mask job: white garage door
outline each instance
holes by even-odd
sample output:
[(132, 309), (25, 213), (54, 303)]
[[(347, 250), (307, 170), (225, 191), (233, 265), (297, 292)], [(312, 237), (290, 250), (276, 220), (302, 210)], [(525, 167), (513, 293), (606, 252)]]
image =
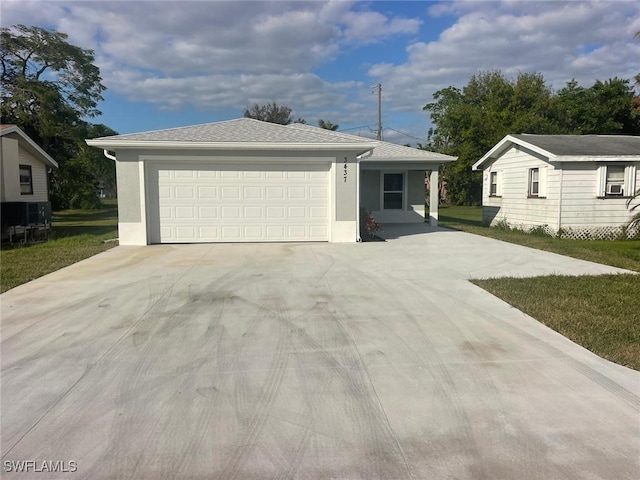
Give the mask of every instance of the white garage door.
[(248, 165), (239, 170), (237, 165), (186, 165), (178, 167), (174, 164), (169, 166), (156, 165), (151, 168), (153, 180), (157, 182), (157, 215), (150, 215), (157, 218), (159, 228), (155, 235), (152, 227), (151, 238), (153, 243), (304, 241), (329, 241), (329, 164), (305, 165)]

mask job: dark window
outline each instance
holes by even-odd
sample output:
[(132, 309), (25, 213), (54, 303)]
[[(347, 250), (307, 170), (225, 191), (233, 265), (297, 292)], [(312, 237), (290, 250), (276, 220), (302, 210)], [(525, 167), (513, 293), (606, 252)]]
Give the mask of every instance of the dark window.
[(30, 165), (19, 165), (20, 184), (21, 194), (24, 195), (32, 195), (33, 193), (32, 173), (32, 169)]
[(387, 210), (394, 209), (402, 210), (404, 207), (404, 173), (385, 173), (383, 177), (383, 209)]
[(537, 197), (539, 194), (539, 168), (533, 168), (529, 170), (529, 188), (528, 195)]

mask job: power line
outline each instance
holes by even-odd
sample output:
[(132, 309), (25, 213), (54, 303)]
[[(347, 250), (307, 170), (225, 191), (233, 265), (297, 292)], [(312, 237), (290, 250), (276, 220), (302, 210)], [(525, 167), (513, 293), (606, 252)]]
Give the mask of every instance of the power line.
[(366, 128), (371, 132), (375, 131), (368, 125), (363, 125), (361, 126), (348, 128), (342, 129), (337, 130), (341, 132), (355, 130)]
[(424, 138), (419, 138), (406, 133), (395, 129), (390, 127), (386, 127), (386, 130), (391, 130), (395, 132), (399, 133), (408, 137), (421, 141), (421, 142), (425, 140)]

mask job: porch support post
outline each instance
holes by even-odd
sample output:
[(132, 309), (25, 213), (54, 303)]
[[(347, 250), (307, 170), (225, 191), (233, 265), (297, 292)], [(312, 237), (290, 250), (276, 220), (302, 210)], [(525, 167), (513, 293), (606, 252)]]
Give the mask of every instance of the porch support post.
[(430, 171), (430, 186), (429, 209), (429, 223), (431, 227), (438, 227), (438, 214), (439, 192), (438, 167)]

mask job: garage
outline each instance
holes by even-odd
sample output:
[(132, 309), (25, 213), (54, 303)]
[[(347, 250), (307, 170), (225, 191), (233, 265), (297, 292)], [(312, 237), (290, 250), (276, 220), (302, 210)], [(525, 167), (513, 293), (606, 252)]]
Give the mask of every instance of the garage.
[(310, 164), (258, 164), (242, 166), (217, 163), (181, 164), (162, 162), (147, 165), (149, 192), (149, 209), (150, 243), (248, 242), (329, 241), (330, 195), (330, 163)]
[(370, 156), (378, 141), (301, 124), (282, 125), (245, 118), (219, 122), (91, 139), (86, 141), (89, 146), (101, 148), (106, 157), (115, 161), (118, 199), (118, 240), (121, 245), (242, 242), (354, 242), (359, 241), (359, 161)]

